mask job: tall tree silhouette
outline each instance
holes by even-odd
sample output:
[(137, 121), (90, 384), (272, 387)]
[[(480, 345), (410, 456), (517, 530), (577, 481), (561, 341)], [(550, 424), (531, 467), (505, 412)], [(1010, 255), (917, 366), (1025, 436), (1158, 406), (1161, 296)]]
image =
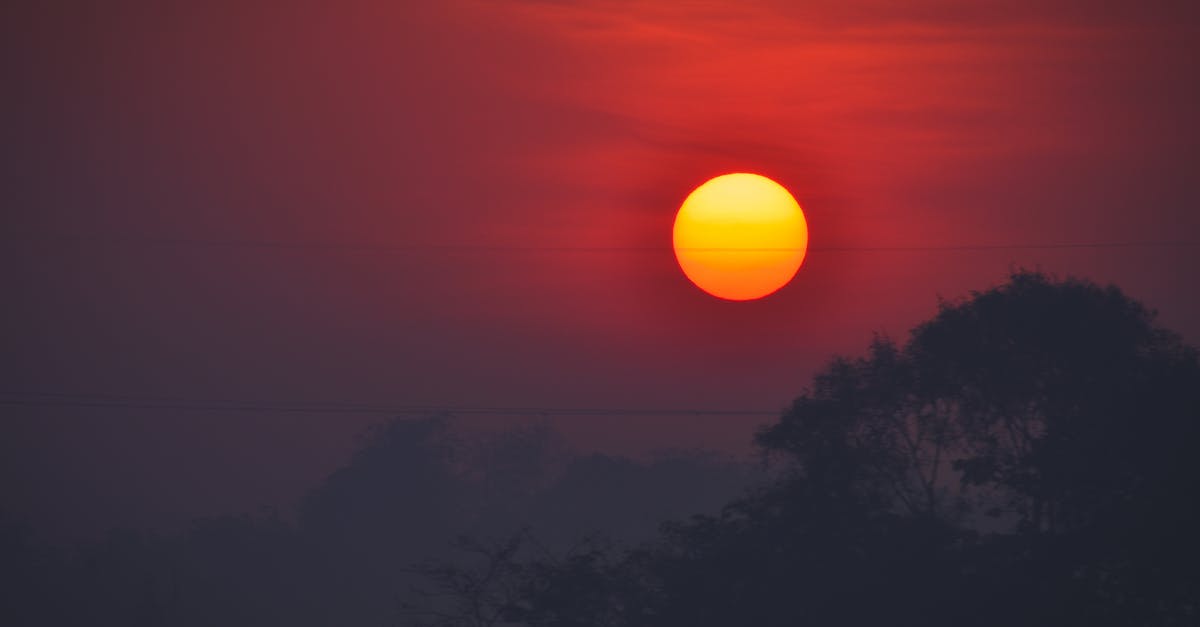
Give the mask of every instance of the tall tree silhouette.
[[(1019, 620), (1045, 620), (1094, 614), (1093, 622), (1184, 621), (1194, 614), (1198, 580), (1186, 562), (1199, 556), (1195, 536), (1200, 465), (1188, 450), (1200, 440), (1200, 380), (1195, 353), (1179, 337), (1155, 325), (1153, 313), (1115, 288), (1076, 280), (1056, 281), (1037, 273), (1019, 272), (1007, 284), (957, 303), (943, 303), (937, 316), (916, 328), (904, 348), (879, 338), (866, 358), (834, 361), (778, 422), (758, 435), (764, 449), (785, 456), (807, 482), (819, 484), (826, 497), (846, 494), (887, 510), (938, 519), (946, 528), (975, 533), (1008, 529), (1021, 541), (993, 535), (989, 546), (1006, 548), (996, 555), (1028, 554), (1023, 564), (1008, 564), (1011, 578), (1025, 568), (1027, 613)], [(995, 519), (990, 525), (979, 520), (982, 514)]]

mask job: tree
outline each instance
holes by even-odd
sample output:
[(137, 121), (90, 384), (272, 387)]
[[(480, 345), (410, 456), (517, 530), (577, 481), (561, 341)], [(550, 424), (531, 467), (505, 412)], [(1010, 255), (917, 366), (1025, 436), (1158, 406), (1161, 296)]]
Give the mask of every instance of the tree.
[[(1073, 609), (1041, 607), (1042, 617), (1057, 613), (1075, 616), (1085, 606), (1118, 624), (1147, 620), (1185, 620), (1194, 616), (1198, 580), (1187, 563), (1200, 556), (1196, 541), (1200, 466), (1188, 448), (1200, 441), (1200, 375), (1195, 351), (1154, 323), (1154, 313), (1116, 289), (1073, 279), (1058, 281), (1039, 273), (1017, 272), (1007, 284), (956, 303), (943, 303), (936, 317), (916, 328), (905, 347), (878, 338), (866, 358), (834, 361), (778, 422), (758, 434), (760, 446), (789, 460), (797, 472), (832, 496), (846, 495), (891, 511), (930, 518), (965, 533), (1009, 531), (1019, 536), (1018, 553), (1026, 552), (1038, 578), (1046, 606), (1074, 599)], [(993, 537), (988, 542), (1013, 549), (1011, 538)], [(981, 523), (984, 514), (996, 522)]]
[(330, 475), (322, 486), (311, 492), (300, 505), (299, 532), (316, 556), (310, 567), (320, 574), (320, 589), (327, 623), (370, 623), (395, 612), (395, 592), (407, 586), (412, 579), (399, 567), (427, 557), (465, 525), (461, 504), (465, 486), (454, 466), (457, 447), (447, 422), (438, 418), (387, 421), (374, 429), (349, 463)]

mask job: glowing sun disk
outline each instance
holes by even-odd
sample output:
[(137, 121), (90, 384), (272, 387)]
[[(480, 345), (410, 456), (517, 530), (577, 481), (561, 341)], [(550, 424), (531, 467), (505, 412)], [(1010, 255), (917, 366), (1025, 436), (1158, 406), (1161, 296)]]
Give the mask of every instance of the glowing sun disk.
[(695, 189), (684, 201), (677, 214), (673, 230), (673, 243), (676, 257), (685, 275), (702, 290), (720, 298), (737, 301), (757, 299), (777, 291), (793, 278), (804, 259), (808, 241), (807, 223), (799, 204), (783, 186), (763, 176), (747, 173), (735, 173), (715, 177)]

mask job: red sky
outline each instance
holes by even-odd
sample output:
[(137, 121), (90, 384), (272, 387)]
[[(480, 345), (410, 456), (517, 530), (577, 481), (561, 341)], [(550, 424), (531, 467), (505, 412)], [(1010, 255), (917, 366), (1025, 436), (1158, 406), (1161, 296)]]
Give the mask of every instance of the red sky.
[[(1195, 342), (1200, 335), (1196, 245), (945, 250), (956, 246), (1200, 241), (1198, 17), (1194, 2), (956, 2), (927, 0), (843, 2), (449, 1), (270, 4), (266, 2), (119, 2), (51, 8), (39, 3), (3, 8), (6, 139), (3, 284), (9, 296), (3, 334), (6, 393), (46, 392), (161, 397), (447, 405), (776, 409), (787, 403), (831, 354), (861, 351), (876, 330), (899, 337), (946, 299), (997, 283), (1017, 265), (1116, 283), (1161, 312), (1161, 320)], [(17, 510), (53, 512), (52, 495), (85, 494), (98, 502), (124, 501), (150, 520), (286, 502), (343, 459), (365, 417), (7, 407), (0, 495)], [(793, 284), (761, 302), (719, 302), (686, 283), (669, 250), (671, 220), (685, 194), (710, 176), (731, 171), (759, 171), (789, 186), (807, 212), (813, 249)], [(756, 419), (575, 418), (557, 421), (579, 446), (628, 452), (692, 445), (744, 451)]]

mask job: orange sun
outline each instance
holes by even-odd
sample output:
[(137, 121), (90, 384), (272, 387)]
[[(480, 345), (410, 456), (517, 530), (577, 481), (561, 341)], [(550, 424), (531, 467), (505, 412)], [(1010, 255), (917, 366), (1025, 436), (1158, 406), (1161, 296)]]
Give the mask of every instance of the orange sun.
[(763, 176), (746, 173), (734, 173), (716, 177), (699, 186), (685, 199), (676, 216), (673, 231), (673, 244), (677, 260), (686, 276), (705, 292), (720, 298), (737, 301), (757, 299), (777, 291), (793, 278), (804, 259), (808, 241), (808, 230), (803, 212), (795, 199), (783, 186)]

